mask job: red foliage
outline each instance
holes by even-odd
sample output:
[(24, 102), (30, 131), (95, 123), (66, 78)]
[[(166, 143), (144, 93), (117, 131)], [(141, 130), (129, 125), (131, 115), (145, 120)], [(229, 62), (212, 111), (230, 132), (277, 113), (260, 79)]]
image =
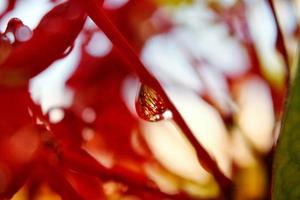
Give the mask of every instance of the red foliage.
[[(26, 183), (29, 188), (29, 198), (34, 199), (40, 186), (46, 183), (64, 199), (105, 199), (107, 194), (101, 186), (106, 182), (112, 181), (122, 185), (122, 194), (138, 196), (142, 199), (192, 199), (188, 195), (181, 193), (174, 195), (164, 194), (158, 187), (147, 175), (143, 167), (143, 163), (157, 163), (139, 132), (139, 123), (126, 106), (121, 94), (122, 84), (127, 76), (134, 75), (138, 77), (143, 85), (145, 92), (154, 91), (156, 104), (163, 113), (168, 109), (173, 113), (174, 120), (179, 126), (195, 149), (200, 162), (215, 178), (222, 190), (221, 198), (225, 198), (231, 195), (231, 182), (220, 170), (215, 161), (200, 144), (157, 80), (144, 66), (137, 56), (147, 38), (154, 33), (167, 30), (169, 24), (159, 30), (152, 29), (146, 37), (136, 24), (140, 24), (156, 11), (156, 4), (148, 0), (133, 0), (118, 10), (104, 11), (97, 0), (70, 0), (56, 6), (44, 16), (30, 38), (19, 42), (16, 31), (25, 26), (20, 20), (14, 19), (10, 21), (5, 32), (1, 33), (0, 48), (0, 170), (7, 174), (2, 181), (0, 173), (0, 199), (10, 198)], [(55, 124), (50, 121), (48, 115), (42, 114), (40, 107), (33, 102), (28, 91), (29, 80), (48, 67), (55, 61), (64, 57), (73, 45), (80, 32), (84, 35), (80, 60), (75, 71), (66, 83), (74, 92), (74, 100), (69, 108), (63, 109), (64, 117), (61, 121)], [(94, 33), (100, 30), (87, 30), (83, 28), (86, 19), (88, 15), (113, 43), (113, 49), (104, 57), (94, 57), (87, 52), (85, 48)], [(241, 42), (245, 45), (252, 62), (251, 70), (243, 77), (227, 79), (233, 85), (251, 74), (262, 76), (259, 69), (259, 62), (247, 28), (244, 28), (244, 37)], [(106, 154), (111, 155), (113, 164), (109, 167), (90, 154), (96, 149), (100, 156)], [(272, 90), (276, 109), (280, 110), (283, 102), (284, 92)], [(133, 136), (143, 149), (143, 154), (136, 151), (131, 144)], [(0, 19), (14, 7), (15, 1), (9, 1), (7, 9), (0, 15)], [(86, 139), (83, 135), (83, 131), (92, 131), (93, 139)], [(89, 112), (93, 115), (91, 120), (86, 120), (82, 113)], [(12, 33), (17, 41), (10, 41), (6, 34)], [(246, 27), (244, 16), (239, 16), (240, 23)], [(146, 101), (141, 101), (142, 106), (146, 104), (150, 108)], [(229, 24), (234, 34), (235, 29)], [(244, 7), (237, 7), (243, 11)], [(242, 15), (243, 12), (234, 12)]]

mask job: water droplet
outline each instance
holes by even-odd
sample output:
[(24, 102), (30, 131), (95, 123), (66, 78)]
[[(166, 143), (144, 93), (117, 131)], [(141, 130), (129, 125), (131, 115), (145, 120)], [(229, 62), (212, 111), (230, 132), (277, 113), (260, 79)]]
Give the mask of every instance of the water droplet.
[[(150, 87), (146, 85), (141, 85), (140, 89), (136, 103), (136, 110), (138, 115), (143, 119), (148, 121), (153, 122), (159, 121), (165, 119), (166, 117), (165, 113), (170, 113), (170, 112), (167, 108), (163, 99), (155, 90)], [(168, 117), (171, 115), (167, 115)]]
[(2, 37), (2, 39), (8, 42), (10, 43), (8, 44), (13, 44), (15, 41), (15, 37), (13, 33), (9, 32), (5, 33)]
[(24, 25), (20, 27), (15, 31), (15, 35), (16, 39), (20, 42), (24, 42), (27, 41), (32, 37), (32, 33), (31, 29), (27, 26)]
[(16, 29), (24, 25), (23, 23), (20, 19), (16, 18), (11, 18), (7, 24), (6, 31), (4, 32), (12, 32), (16, 31)]
[(16, 18), (12, 18), (8, 23), (5, 31), (3, 35), (2, 33), (2, 39), (7, 41), (11, 44), (15, 43), (16, 41), (20, 42), (24, 42), (28, 40), (32, 37), (32, 33), (31, 29), (27, 26), (23, 24), (23, 23), (20, 19)]

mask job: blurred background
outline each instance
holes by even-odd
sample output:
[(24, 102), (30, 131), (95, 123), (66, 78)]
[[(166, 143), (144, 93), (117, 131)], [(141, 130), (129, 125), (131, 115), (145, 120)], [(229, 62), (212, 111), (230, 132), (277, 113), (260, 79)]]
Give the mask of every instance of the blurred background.
[[(222, 172), (234, 182), (234, 199), (269, 199), (273, 151), (279, 132), (287, 78), (286, 63), (282, 54), (276, 47), (278, 31), (269, 1), (264, 0), (106, 0), (102, 3), (106, 13), (137, 51), (146, 67), (159, 81), (198, 140), (216, 161)], [(89, 17), (69, 53), (30, 80), (30, 94), (35, 103), (40, 104), (44, 114), (48, 114), (50, 123), (59, 124), (64, 120), (70, 111), (78, 114), (87, 125), (82, 130), (82, 147), (99, 162), (108, 168), (123, 159), (126, 166), (135, 167), (138, 162), (130, 162), (132, 154), (145, 155), (145, 145), (156, 162), (141, 162), (146, 175), (157, 184), (160, 190), (168, 194), (175, 194), (182, 191), (195, 199), (217, 198), (220, 192), (220, 188), (212, 176), (199, 164), (195, 151), (178, 126), (172, 118), (172, 112), (167, 109), (164, 113), (153, 113), (161, 116), (153, 120), (147, 117), (138, 103), (144, 91), (140, 91), (141, 85), (136, 75), (124, 71), (122, 64), (117, 56), (110, 56), (114, 50), (113, 44)], [(289, 70), (292, 78), (296, 64), (299, 34), (300, 0), (274, 0), (276, 14), (278, 18), (288, 55)], [(31, 30), (35, 29), (43, 16), (58, 4), (65, 1), (35, 0), (18, 0), (14, 9), (4, 15), (0, 22), (0, 31), (4, 32), (8, 21), (14, 17), (21, 19)], [(102, 137), (100, 133), (106, 129), (100, 126), (106, 124), (117, 127), (121, 130), (127, 128), (121, 121), (128, 117), (124, 112), (128, 111), (138, 125), (130, 128), (126, 139), (115, 137)], [(136, 197), (125, 197), (115, 183), (110, 181), (103, 186), (110, 199), (144, 199)], [(62, 199), (58, 194), (46, 185), (42, 185), (36, 199)], [(115, 145), (123, 149), (122, 142), (127, 142), (133, 152), (120, 156), (109, 148)], [(14, 196), (13, 200), (25, 199), (26, 186)], [(116, 92), (120, 97), (123, 107), (118, 104), (104, 103), (108, 101), (114, 102)], [(6, 8), (8, 0), (1, 0), (0, 5), (0, 13)], [(106, 63), (116, 70), (102, 69)], [(108, 142), (108, 146), (104, 145), (108, 139), (119, 141), (115, 143)], [(141, 145), (140, 136), (145, 144)], [(105, 115), (106, 111), (114, 114)], [(160, 96), (154, 91), (154, 96)]]

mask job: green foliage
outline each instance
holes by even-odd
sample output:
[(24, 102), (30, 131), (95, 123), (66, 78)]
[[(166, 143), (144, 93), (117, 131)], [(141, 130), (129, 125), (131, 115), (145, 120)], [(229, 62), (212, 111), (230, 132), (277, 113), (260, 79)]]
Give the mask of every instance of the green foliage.
[(293, 200), (300, 199), (300, 66), (299, 68), (300, 63), (299, 60), (296, 76), (290, 89), (290, 93), (287, 104), (284, 116), (281, 132), (276, 149), (275, 156), (273, 176), (272, 199), (277, 200)]

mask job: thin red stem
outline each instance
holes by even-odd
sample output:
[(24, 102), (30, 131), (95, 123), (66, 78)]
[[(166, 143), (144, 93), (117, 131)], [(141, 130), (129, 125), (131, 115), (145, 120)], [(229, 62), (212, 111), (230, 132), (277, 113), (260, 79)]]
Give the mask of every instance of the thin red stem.
[(141, 82), (152, 87), (154, 89), (161, 95), (166, 102), (166, 104), (171, 111), (172, 111), (175, 122), (179, 125), (185, 135), (195, 149), (199, 160), (202, 165), (208, 171), (212, 173), (217, 181), (220, 185), (222, 189), (227, 189), (231, 182), (220, 170), (216, 162), (208, 153), (196, 138), (186, 123), (183, 118), (169, 98), (164, 90), (158, 81), (145, 67), (140, 60), (135, 51), (120, 32), (106, 15), (103, 10), (101, 6), (94, 0), (90, 0), (86, 1), (80, 0), (84, 5), (88, 14), (91, 18), (97, 25), (107, 36), (115, 46), (119, 52), (120, 55), (128, 64), (129, 69), (137, 74)]

